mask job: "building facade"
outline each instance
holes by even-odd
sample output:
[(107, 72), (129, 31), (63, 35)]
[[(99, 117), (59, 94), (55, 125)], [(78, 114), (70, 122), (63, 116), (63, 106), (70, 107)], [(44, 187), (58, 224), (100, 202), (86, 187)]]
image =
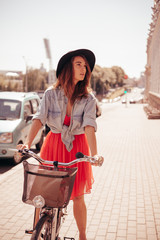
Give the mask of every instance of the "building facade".
[(148, 101), (150, 110), (153, 109), (155, 112), (157, 109), (157, 114), (160, 110), (160, 0), (154, 0), (154, 5), (152, 8), (153, 11), (152, 16), (152, 22), (150, 23), (150, 27), (147, 42), (147, 51), (146, 49), (147, 55), (147, 62), (145, 74), (146, 75), (146, 79), (145, 94)]

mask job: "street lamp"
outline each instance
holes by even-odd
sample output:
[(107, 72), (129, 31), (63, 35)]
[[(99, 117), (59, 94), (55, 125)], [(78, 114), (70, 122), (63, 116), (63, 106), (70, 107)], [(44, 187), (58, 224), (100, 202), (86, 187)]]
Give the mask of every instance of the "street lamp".
[(46, 55), (49, 60), (49, 79), (48, 83), (50, 84), (54, 81), (52, 81), (53, 79), (52, 75), (53, 77), (52, 72), (52, 59), (51, 52), (50, 48), (49, 39), (44, 38), (44, 43), (46, 51)]
[(25, 92), (28, 92), (28, 67), (27, 62), (25, 57), (23, 55), (23, 57), (25, 64)]

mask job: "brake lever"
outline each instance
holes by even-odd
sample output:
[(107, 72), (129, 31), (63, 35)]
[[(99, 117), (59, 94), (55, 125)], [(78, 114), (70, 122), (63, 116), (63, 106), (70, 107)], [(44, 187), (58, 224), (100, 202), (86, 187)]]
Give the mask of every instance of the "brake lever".
[(17, 149), (15, 149), (9, 148), (10, 151), (21, 153), (23, 155), (25, 155), (25, 153), (23, 153), (23, 150)]

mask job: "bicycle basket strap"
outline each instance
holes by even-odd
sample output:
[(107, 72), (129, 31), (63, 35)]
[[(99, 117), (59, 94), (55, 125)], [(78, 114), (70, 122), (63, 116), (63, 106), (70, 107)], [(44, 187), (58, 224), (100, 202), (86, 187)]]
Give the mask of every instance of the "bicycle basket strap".
[(69, 177), (69, 174), (66, 173), (65, 175), (62, 175), (63, 172), (62, 171), (61, 175), (57, 175), (56, 173), (56, 175), (52, 174), (45, 174), (44, 172), (40, 172), (40, 168), (38, 171), (38, 172), (25, 171), (27, 172), (27, 173), (32, 175), (41, 176), (49, 178), (62, 178)]

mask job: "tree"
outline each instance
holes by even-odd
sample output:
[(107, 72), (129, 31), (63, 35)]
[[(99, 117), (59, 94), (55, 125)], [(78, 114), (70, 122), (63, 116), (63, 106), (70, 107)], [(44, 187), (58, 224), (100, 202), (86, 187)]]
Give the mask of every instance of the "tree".
[(119, 87), (123, 86), (123, 82), (125, 74), (124, 70), (120, 67), (116, 66), (114, 66), (111, 68), (114, 73), (115, 73), (116, 77), (116, 83)]
[[(102, 95), (106, 94), (109, 90), (110, 88), (114, 88), (118, 86), (123, 86), (123, 82), (126, 74), (122, 68), (117, 66), (113, 66), (112, 68), (103, 67), (103, 68), (98, 65), (95, 65), (91, 77), (91, 88), (98, 94)], [(28, 91), (30, 91), (45, 90), (48, 86), (47, 82), (48, 77), (48, 73), (44, 71), (42, 71), (38, 69), (33, 69), (31, 68), (27, 70), (27, 74), (23, 74), (23, 89), (25, 92), (26, 88), (26, 83)], [(4, 91), (8, 90), (12, 91), (14, 90), (18, 91), (19, 88), (15, 84), (5, 81), (5, 76), (0, 76), (0, 90)]]
[(28, 91), (45, 90), (47, 87), (47, 73), (45, 72), (41, 72), (41, 71), (37, 69), (32, 69), (32, 68), (27, 71), (27, 83), (26, 82), (26, 74), (25, 74), (23, 79), (24, 83), (24, 90), (26, 85), (27, 84), (28, 84)]
[[(105, 75), (104, 73), (103, 79), (106, 79), (105, 80), (105, 82), (108, 82), (110, 87), (115, 87), (116, 83), (116, 76), (114, 72), (113, 72), (111, 68), (103, 68)], [(104, 80), (101, 80), (103, 81), (104, 81)]]

